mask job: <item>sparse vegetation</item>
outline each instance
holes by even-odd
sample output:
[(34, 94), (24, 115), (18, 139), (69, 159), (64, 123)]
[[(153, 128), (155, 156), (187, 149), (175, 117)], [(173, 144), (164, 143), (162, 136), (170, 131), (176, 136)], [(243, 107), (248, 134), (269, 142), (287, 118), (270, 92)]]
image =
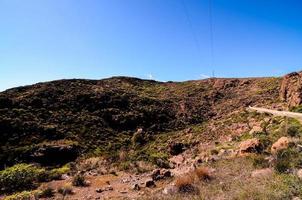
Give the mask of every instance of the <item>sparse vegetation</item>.
[(18, 164), (14, 166), (1, 171), (0, 172), (0, 186), (3, 190), (8, 192), (25, 190), (26, 189), (30, 189), (34, 187), (37, 182), (42, 178), (40, 177), (45, 177), (46, 171), (33, 165), (23, 164)]
[(195, 193), (197, 190), (196, 186), (194, 184), (194, 176), (192, 176), (188, 174), (185, 175), (181, 177), (178, 177), (175, 181), (175, 185), (180, 193)]
[(78, 186), (82, 187), (87, 186), (87, 185), (84, 175), (80, 174), (78, 174), (74, 176), (72, 181), (72, 185), (74, 186)]
[(71, 185), (67, 184), (63, 186), (62, 186), (57, 189), (58, 194), (59, 193), (64, 197), (67, 195), (71, 195), (73, 194), (73, 190)]
[(54, 196), (55, 192), (55, 191), (54, 189), (50, 187), (45, 187), (47, 188), (44, 188), (39, 192), (37, 196), (39, 197), (37, 198), (49, 198)]
[(194, 172), (198, 179), (199, 180), (205, 181), (209, 181), (212, 178), (210, 174), (210, 170), (206, 167), (199, 167), (195, 169)]
[(18, 193), (5, 197), (4, 200), (31, 200), (32, 194), (32, 193), (28, 191), (25, 191)]

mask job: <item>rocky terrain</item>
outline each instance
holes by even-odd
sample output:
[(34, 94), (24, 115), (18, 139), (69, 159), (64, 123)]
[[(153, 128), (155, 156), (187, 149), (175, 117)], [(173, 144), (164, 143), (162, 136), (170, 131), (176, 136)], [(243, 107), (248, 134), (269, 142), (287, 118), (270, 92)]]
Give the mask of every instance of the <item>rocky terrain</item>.
[(203, 80), (180, 82), (159, 82), (126, 77), (116, 77), (100, 80), (61, 80), (10, 89), (0, 93), (0, 198), (11, 199), (297, 199), (302, 198), (302, 164), (301, 147), (302, 127), (299, 120), (248, 111), (248, 106), (254, 106), (279, 110), (302, 111), (302, 87), (300, 83), (302, 73), (292, 73), (283, 77), (265, 78), (246, 78), (238, 79), (212, 78)]

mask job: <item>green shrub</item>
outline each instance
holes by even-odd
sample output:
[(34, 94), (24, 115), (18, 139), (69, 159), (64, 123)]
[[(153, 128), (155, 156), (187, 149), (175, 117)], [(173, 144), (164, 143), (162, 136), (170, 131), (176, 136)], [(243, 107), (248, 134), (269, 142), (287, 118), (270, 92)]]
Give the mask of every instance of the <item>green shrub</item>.
[(4, 200), (30, 200), (32, 195), (31, 196), (31, 192), (25, 191), (23, 191), (23, 192), (11, 195), (4, 198)]
[(53, 197), (55, 193), (54, 189), (50, 187), (47, 187), (45, 188), (41, 191), (39, 192), (38, 197), (39, 198), (48, 198)]
[(253, 165), (255, 168), (259, 168), (260, 169), (269, 167), (269, 163), (268, 162), (265, 158), (264, 155), (254, 154), (250, 156), (250, 158), (252, 161)]
[(86, 183), (84, 175), (80, 174), (78, 174), (74, 176), (72, 181), (72, 185), (75, 186), (83, 186), (81, 187), (86, 186)]
[(288, 127), (287, 134), (292, 137), (296, 137), (299, 136), (299, 135), (301, 131), (299, 126), (291, 125), (293, 126)]
[(277, 157), (275, 165), (275, 170), (280, 173), (282, 173), (286, 172), (290, 169), (297, 167), (300, 167), (302, 163), (302, 155), (296, 149), (292, 148), (288, 148), (280, 151), (277, 153)]
[(33, 165), (25, 164), (18, 164), (14, 166), (6, 169), (2, 171), (0, 171), (0, 186), (3, 190), (8, 192), (25, 190), (26, 189), (30, 189), (34, 187), (36, 183), (42, 179), (45, 175), (46, 174), (45, 170), (37, 167)]
[(62, 178), (60, 177), (64, 174), (66, 174), (70, 172), (70, 170), (69, 166), (66, 165), (60, 168), (57, 168), (53, 169), (49, 172), (48, 173), (48, 180), (58, 180)]

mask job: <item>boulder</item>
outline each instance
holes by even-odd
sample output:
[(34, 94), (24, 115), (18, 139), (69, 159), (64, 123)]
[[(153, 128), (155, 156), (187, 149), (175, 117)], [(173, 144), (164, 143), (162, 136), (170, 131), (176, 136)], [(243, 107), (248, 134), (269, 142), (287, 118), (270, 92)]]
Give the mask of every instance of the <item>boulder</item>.
[(151, 175), (152, 179), (152, 180), (156, 181), (162, 178), (161, 176), (161, 172), (160, 169), (155, 169), (152, 173)]
[(297, 175), (302, 181), (302, 169), (300, 169), (297, 171)]
[(163, 170), (162, 173), (162, 175), (164, 178), (168, 178), (172, 177), (172, 174), (170, 170)]
[(140, 189), (140, 188), (139, 184), (136, 183), (132, 185), (131, 188), (132, 190), (139, 191)]
[(266, 169), (261, 169), (255, 170), (252, 172), (251, 177), (256, 178), (268, 178), (272, 176), (273, 174), (273, 170), (270, 168), (264, 168)]
[(240, 155), (241, 154), (250, 153), (256, 153), (260, 151), (261, 149), (261, 145), (259, 139), (255, 138), (251, 139), (249, 139), (244, 141), (240, 143), (239, 148)]
[(299, 73), (295, 72), (293, 73), (291, 73), (285, 76), (284, 77), (281, 84), (280, 94), (280, 99), (287, 103), (289, 107), (292, 107), (300, 105), (302, 102), (302, 92), (301, 94), (302, 87), (301, 83), (302, 79), (302, 74), (300, 71)]
[(166, 186), (163, 190), (163, 194), (168, 195), (172, 195), (177, 193), (178, 192), (178, 188), (176, 186), (172, 185), (170, 185)]
[(282, 137), (280, 138), (273, 144), (271, 148), (271, 152), (272, 154), (276, 154), (279, 151), (285, 149), (287, 149), (289, 144), (289, 138), (285, 137)]
[(154, 181), (151, 179), (149, 179), (145, 181), (145, 187), (151, 188), (149, 187), (155, 187), (156, 186)]

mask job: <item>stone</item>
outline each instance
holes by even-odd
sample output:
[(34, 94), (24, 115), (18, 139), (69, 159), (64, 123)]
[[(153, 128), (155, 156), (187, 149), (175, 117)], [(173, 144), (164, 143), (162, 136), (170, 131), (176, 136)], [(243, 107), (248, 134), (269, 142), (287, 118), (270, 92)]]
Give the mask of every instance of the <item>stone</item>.
[(105, 191), (112, 191), (113, 189), (113, 187), (111, 186), (106, 186), (105, 189)]
[(266, 169), (261, 169), (255, 170), (252, 172), (251, 177), (256, 178), (268, 178), (272, 176), (273, 174), (273, 170), (270, 168), (264, 168)]
[(137, 191), (141, 190), (140, 189), (140, 188), (139, 184), (135, 183), (137, 184), (132, 185), (131, 189)]
[(297, 175), (302, 181), (302, 169), (300, 169), (297, 171)]
[(250, 130), (249, 134), (252, 135), (256, 133), (262, 132), (264, 130), (259, 126), (255, 126)]
[(170, 185), (166, 186), (163, 190), (163, 194), (168, 195), (172, 195), (177, 193), (178, 192), (178, 188), (176, 186), (172, 185)]
[(170, 170), (164, 170), (162, 173), (162, 175), (164, 178), (168, 178), (172, 177), (172, 174)]
[(160, 169), (156, 169), (152, 172), (151, 176), (154, 181), (160, 180), (162, 178), (161, 175)]
[(150, 187), (148, 188), (152, 187), (155, 187), (156, 186), (154, 181), (151, 179), (149, 179), (145, 181), (145, 187)]
[(272, 154), (276, 154), (279, 151), (285, 149), (287, 149), (289, 144), (289, 138), (285, 137), (282, 137), (280, 138), (273, 144), (271, 148), (271, 152)]
[(102, 193), (104, 191), (100, 188), (99, 188), (97, 189), (96, 190), (97, 193)]
[(91, 185), (91, 181), (86, 180), (85, 182), (85, 186), (90, 186)]
[(302, 102), (302, 95), (301, 91), (302, 87), (301, 82), (302, 76), (301, 72), (297, 73), (296, 71), (285, 76), (284, 77), (281, 84), (281, 87), (279, 95), (280, 95), (280, 99), (287, 103), (289, 107), (292, 107), (300, 105)]
[(239, 148), (240, 155), (241, 154), (250, 153), (256, 153), (260, 151), (261, 149), (261, 145), (259, 139), (255, 138), (251, 139), (249, 139), (244, 141), (240, 143)]
[(62, 174), (61, 177), (62, 180), (69, 180), (70, 178), (70, 176), (66, 174)]

